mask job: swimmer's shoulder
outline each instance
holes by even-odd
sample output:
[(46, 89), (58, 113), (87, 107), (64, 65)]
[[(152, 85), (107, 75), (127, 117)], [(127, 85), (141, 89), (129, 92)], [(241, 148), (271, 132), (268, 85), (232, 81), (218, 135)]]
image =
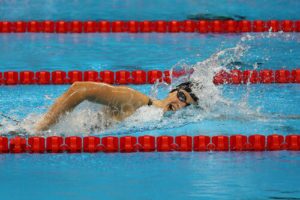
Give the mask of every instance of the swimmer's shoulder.
[(149, 101), (150, 98), (145, 94), (139, 91), (129, 87), (125, 86), (114, 86), (116, 87), (116, 91), (123, 92), (127, 93), (128, 95), (126, 96), (130, 99), (127, 100), (136, 101), (140, 103), (138, 104), (147, 105), (148, 105)]

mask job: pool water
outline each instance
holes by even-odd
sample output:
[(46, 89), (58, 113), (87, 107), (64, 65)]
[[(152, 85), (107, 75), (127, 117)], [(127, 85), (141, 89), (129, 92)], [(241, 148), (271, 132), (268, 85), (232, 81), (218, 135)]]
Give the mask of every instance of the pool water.
[(225, 153), (150, 153), (116, 154), (87, 154), (31, 155), (27, 154), (19, 155), (2, 155), (0, 160), (1, 198), (6, 199), (51, 199), (178, 199), (298, 199), (300, 194), (299, 187), (299, 152), (284, 152)]
[[(176, 152), (164, 153), (104, 154), (87, 154), (31, 155), (27, 154), (13, 155), (0, 155), (0, 194), (3, 199), (87, 199), (103, 198), (108, 199), (300, 199), (300, 161), (298, 152), (279, 151), (281, 152), (229, 152), (182, 153)], [(0, 71), (45, 70), (116, 70), (155, 69), (161, 70), (193, 68), (201, 71), (200, 78), (218, 68), (235, 69), (291, 69), (299, 68), (300, 55), (299, 40), (299, 33), (215, 34), (133, 34), (0, 34)], [(73, 135), (130, 135), (137, 136), (145, 134), (158, 135), (195, 135), (199, 134), (212, 135), (252, 134), (257, 133), (266, 135), (276, 133), (284, 135), (300, 132), (300, 84), (279, 84), (261, 85), (234, 85), (214, 86), (203, 92), (205, 97), (202, 103), (208, 108), (203, 110), (192, 107), (163, 117), (156, 109), (144, 108), (127, 120), (108, 129), (95, 130), (91, 129), (97, 122), (97, 116), (100, 106), (86, 102), (60, 122), (50, 134)], [(77, 1), (62, 1), (48, 0), (46, 4), (39, 1), (3, 1), (0, 9), (1, 19), (10, 20), (77, 19), (84, 20), (91, 19), (122, 20), (133, 19), (138, 20), (151, 19), (182, 20), (198, 14), (208, 14), (212, 16), (227, 16), (235, 18), (243, 16), (249, 19), (299, 19), (299, 1), (210, 1), (175, 1), (152, 2), (144, 1), (112, 1), (102, 2), (91, 0), (84, 3)], [(39, 118), (62, 92), (69, 86), (35, 86), (0, 86), (0, 112), (22, 121), (22, 129), (30, 131), (33, 122)], [(129, 86), (153, 97), (164, 98), (171, 86), (161, 85)], [(0, 117), (0, 135), (19, 128), (11, 121)], [(143, 114), (146, 110), (151, 116)], [(175, 84), (182, 80), (174, 80)]]
[[(98, 70), (133, 70), (137, 69), (148, 70), (156, 69), (160, 70), (179, 69), (186, 67), (201, 71), (201, 78), (219, 67), (224, 67), (228, 69), (286, 69), (291, 70), (297, 68), (300, 53), (299, 46), (299, 34), (275, 33), (262, 33), (260, 34), (210, 35), (188, 34), (110, 34), (105, 35), (93, 34), (49, 34), (17, 34), (3, 35), (0, 39), (2, 44), (0, 57), (3, 61), (2, 70), (31, 70), (35, 71), (42, 70)], [(90, 103), (85, 103), (54, 130), (59, 133), (68, 135), (97, 134), (169, 134), (173, 135), (186, 134), (224, 134), (228, 135), (237, 133), (250, 134), (256, 133), (269, 134), (275, 133), (286, 134), (299, 132), (299, 104), (300, 96), (298, 84), (277, 84), (265, 85), (226, 85), (218, 87), (207, 85), (208, 91), (203, 92), (201, 101), (208, 103), (220, 98), (214, 105), (209, 105), (209, 109), (204, 111), (199, 109), (189, 108), (168, 117), (155, 116), (149, 119), (150, 123), (145, 123), (146, 116), (138, 115), (108, 130), (88, 131), (86, 126), (101, 108)], [(2, 98), (0, 112), (20, 120), (25, 119), (24, 126), (29, 132), (32, 128), (32, 121), (36, 121), (49, 107), (69, 86), (35, 86), (2, 86), (0, 93)], [(129, 86), (155, 98), (164, 98), (171, 87), (161, 84), (157, 86), (146, 85), (140, 86)], [(11, 122), (7, 120), (1, 124), (5, 125), (1, 132), (15, 129)], [(89, 126), (93, 126), (98, 122), (94, 120)], [(173, 86), (181, 81), (175, 79)], [(212, 89), (217, 90), (210, 97)], [(282, 48), (288, 49), (282, 53)], [(71, 120), (75, 118), (79, 120)]]
[(150, 1), (146, 0), (120, 0), (104, 1), (88, 0), (83, 2), (75, 0), (48, 0), (47, 3), (37, 0), (25, 0), (21, 1), (13, 0), (2, 0), (0, 10), (1, 18), (7, 20), (42, 20), (46, 19), (59, 20), (98, 20), (102, 19), (107, 20), (156, 20), (160, 19), (165, 20), (182, 20), (199, 16), (207, 16), (211, 18), (213, 16), (221, 16), (230, 17), (236, 19), (241, 19), (241, 17), (252, 20), (259, 19), (267, 20), (272, 19), (284, 20), (282, 19), (298, 20), (300, 16), (298, 9), (300, 6), (300, 2), (292, 0), (255, 0), (251, 1), (235, 0), (212, 0), (208, 2), (205, 0), (166, 0), (162, 1), (158, 0), (154, 0)]

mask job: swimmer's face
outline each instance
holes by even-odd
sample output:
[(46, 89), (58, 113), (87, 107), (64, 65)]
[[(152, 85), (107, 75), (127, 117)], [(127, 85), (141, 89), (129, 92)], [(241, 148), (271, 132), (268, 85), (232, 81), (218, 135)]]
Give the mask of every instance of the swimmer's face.
[(184, 90), (183, 90), (180, 89), (170, 93), (169, 94), (166, 100), (167, 100), (167, 103), (164, 109), (165, 113), (167, 111), (176, 111), (181, 109), (191, 104), (194, 104), (195, 102), (189, 94), (189, 93)]

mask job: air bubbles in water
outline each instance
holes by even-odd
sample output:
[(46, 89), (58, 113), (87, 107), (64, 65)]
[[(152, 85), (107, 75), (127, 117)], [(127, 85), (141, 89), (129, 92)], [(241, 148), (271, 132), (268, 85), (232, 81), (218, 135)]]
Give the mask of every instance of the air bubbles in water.
[[(292, 36), (288, 34), (274, 33), (270, 32), (261, 34), (244, 34), (234, 47), (224, 49), (215, 53), (205, 60), (192, 65), (186, 63), (182, 60), (172, 67), (174, 71), (181, 70), (188, 72), (194, 71), (191, 73), (187, 73), (187, 75), (173, 80), (171, 85), (157, 83), (152, 86), (150, 97), (157, 98), (159, 89), (167, 93), (178, 84), (185, 81), (190, 81), (194, 82), (193, 91), (199, 99), (199, 106), (191, 106), (176, 112), (164, 113), (159, 109), (152, 106), (145, 106), (140, 108), (131, 116), (122, 122), (118, 123), (114, 123), (108, 119), (102, 111), (101, 113), (102, 106), (90, 103), (84, 103), (77, 108), (72, 112), (63, 117), (60, 122), (51, 129), (50, 133), (45, 134), (72, 135), (70, 134), (87, 135), (93, 133), (99, 134), (124, 132), (128, 133), (156, 129), (165, 129), (179, 127), (191, 123), (195, 123), (205, 119), (224, 119), (247, 120), (267, 120), (260, 112), (260, 107), (250, 108), (248, 102), (250, 87), (246, 86), (246, 93), (238, 100), (234, 100), (224, 97), (223, 92), (223, 86), (217, 86), (213, 84), (213, 78), (218, 71), (223, 70), (228, 71), (231, 64), (236, 63), (233, 67), (238, 67), (243, 56), (251, 49), (256, 47), (251, 43), (262, 39), (273, 38), (284, 40)], [(33, 114), (23, 120), (21, 124), (17, 125), (7, 120), (1, 120), (2, 127), (1, 130), (9, 131), (20, 130), (31, 133), (34, 122), (41, 117)], [(256, 69), (260, 67), (260, 63), (256, 62), (252, 65), (252, 69)], [(269, 57), (263, 56), (264, 60), (267, 61)]]

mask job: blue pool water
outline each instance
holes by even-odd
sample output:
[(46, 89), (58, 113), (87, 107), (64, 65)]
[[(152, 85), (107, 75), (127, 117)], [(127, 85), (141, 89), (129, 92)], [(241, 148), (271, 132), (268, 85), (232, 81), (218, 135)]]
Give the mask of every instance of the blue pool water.
[(48, 199), (150, 199), (298, 199), (300, 194), (299, 187), (299, 153), (291, 152), (222, 153), (180, 153), (149, 153), (117, 154), (41, 155), (2, 155), (0, 161), (1, 195), (2, 199)]
[[(0, 155), (0, 199), (170, 199), (300, 199), (300, 161), (298, 152), (282, 152), (232, 153), (182, 153), (176, 152), (164, 153), (106, 154), (14, 155)], [(213, 34), (203, 35), (195, 33), (191, 34), (48, 34), (27, 34), (0, 34), (0, 71), (15, 70), (92, 70), (118, 70), (151, 69), (168, 70), (172, 68), (193, 67), (206, 73), (221, 66), (231, 70), (237, 66), (241, 69), (292, 69), (299, 68), (300, 58), (299, 33), (228, 34), (224, 35)], [(138, 136), (143, 134), (160, 135), (200, 134), (211, 135), (229, 135), (240, 133), (248, 135), (258, 133), (266, 135), (276, 133), (283, 134), (300, 133), (300, 86), (296, 84), (269, 85), (230, 85), (214, 87), (204, 93), (204, 103), (209, 108), (205, 111), (191, 107), (170, 116), (161, 116), (154, 110), (145, 110), (152, 113), (151, 117), (143, 115), (143, 110), (129, 119), (108, 129), (91, 130), (100, 107), (94, 104), (84, 103), (52, 130), (52, 134), (75, 135), (131, 135)], [(10, 20), (50, 19), (111, 20), (177, 19), (182, 20), (198, 14), (208, 14), (212, 16), (227, 16), (235, 18), (242, 15), (248, 19), (299, 19), (299, 1), (209, 1), (158, 1), (109, 1), (103, 2), (92, 0), (83, 2), (79, 1), (62, 1), (49, 0), (45, 3), (40, 1), (0, 1), (1, 19)], [(22, 121), (22, 129), (31, 129), (32, 123), (40, 117), (60, 94), (67, 89), (66, 86), (0, 86), (0, 112)], [(145, 85), (132, 87), (148, 95), (163, 99), (170, 88), (164, 85), (156, 86)], [(6, 134), (10, 130), (19, 130), (14, 123), (4, 118), (0, 118), (0, 134)], [(209, 91), (215, 91), (210, 96)]]
[(300, 16), (299, 12), (300, 2), (292, 0), (255, 0), (251, 1), (235, 0), (213, 0), (209, 1), (203, 0), (173, 0), (154, 0), (150, 1), (146, 0), (120, 0), (104, 1), (88, 0), (84, 1), (68, 0), (48, 0), (47, 3), (37, 0), (25, 0), (21, 1), (15, 0), (2, 0), (0, 10), (1, 18), (7, 20), (39, 20), (50, 19), (75, 20), (73, 19), (88, 20), (92, 19), (97, 20), (103, 19), (108, 20), (155, 20), (159, 19), (170, 20), (182, 20), (194, 15), (207, 14), (217, 16), (227, 16), (239, 19), (238, 16), (242, 16), (248, 19), (263, 19), (267, 20), (272, 19), (291, 19), (298, 20)]

